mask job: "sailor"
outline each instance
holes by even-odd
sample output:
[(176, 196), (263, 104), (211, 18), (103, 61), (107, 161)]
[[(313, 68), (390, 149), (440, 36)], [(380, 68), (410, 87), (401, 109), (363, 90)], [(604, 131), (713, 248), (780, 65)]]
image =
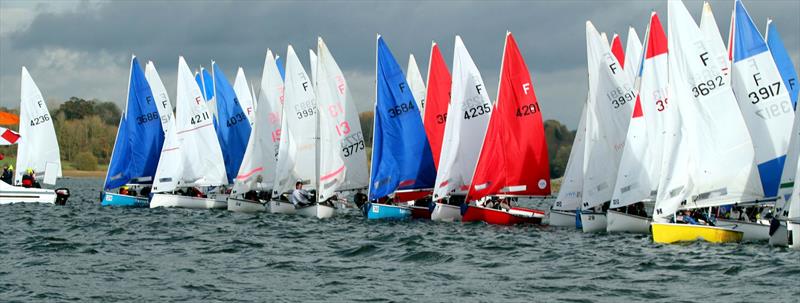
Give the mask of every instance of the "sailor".
[(295, 205), (295, 207), (304, 207), (313, 203), (309, 200), (313, 198), (313, 197), (309, 192), (303, 189), (303, 185), (302, 181), (298, 180), (295, 185), (295, 190), (293, 190), (290, 197), (291, 203)]
[(4, 182), (8, 184), (10, 184), (14, 181), (12, 181), (13, 177), (13, 171), (9, 169), (9, 167), (6, 163), (3, 167), (3, 172), (1, 177), (0, 178)]
[(119, 188), (119, 194), (122, 195), (129, 195), (129, 187), (127, 186), (123, 186)]
[(689, 210), (684, 210), (683, 213), (681, 221), (686, 224), (699, 225), (700, 223), (692, 217), (692, 212)]
[(35, 179), (34, 171), (30, 168), (26, 170), (26, 172), (22, 177), (22, 186), (26, 188), (29, 188), (34, 187)]

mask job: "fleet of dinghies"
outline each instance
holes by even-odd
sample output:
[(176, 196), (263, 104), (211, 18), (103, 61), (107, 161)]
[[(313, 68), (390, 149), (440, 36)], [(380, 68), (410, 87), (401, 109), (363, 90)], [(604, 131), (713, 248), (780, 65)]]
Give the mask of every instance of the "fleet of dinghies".
[[(546, 211), (521, 207), (520, 200), (540, 200), (551, 196), (550, 171), (541, 110), (528, 67), (511, 32), (506, 32), (497, 96), (491, 99), (480, 72), (460, 36), (455, 37), (451, 74), (436, 41), (431, 44), (426, 80), (411, 54), (405, 74), (382, 36), (376, 38), (376, 82), (370, 170), (367, 166), (367, 146), (353, 98), (345, 76), (321, 37), (309, 55), (309, 74), (289, 44), (284, 60), (267, 49), (260, 84), (249, 84), (240, 66), (232, 86), (216, 62), (193, 73), (183, 57), (179, 57), (175, 110), (152, 61), (143, 70), (136, 56), (131, 57), (128, 94), (103, 189), (101, 205), (139, 207), (226, 208), (231, 211), (294, 214), (324, 219), (355, 206), (369, 219), (427, 218), (439, 221), (479, 221), (502, 225), (547, 222)], [(668, 1), (666, 29), (656, 11), (651, 13), (643, 41), (630, 26), (625, 47), (617, 33), (610, 40), (589, 21), (585, 23), (588, 79), (588, 91), (560, 189), (549, 211), (549, 225), (575, 227), (587, 232), (615, 232), (650, 233), (657, 244), (703, 240), (711, 242), (768, 241), (772, 244), (800, 247), (800, 160), (800, 115), (795, 115), (799, 86), (796, 72), (772, 19), (767, 22), (766, 34), (763, 38), (740, 0), (735, 1), (726, 48), (709, 4), (704, 2), (699, 27), (681, 1)], [(62, 174), (53, 124), (38, 88), (24, 67), (22, 71), (21, 121), (18, 158), (15, 185), (0, 183), (0, 203), (21, 202), (65, 203), (68, 191), (18, 187), (22, 169), (29, 168), (48, 185)]]

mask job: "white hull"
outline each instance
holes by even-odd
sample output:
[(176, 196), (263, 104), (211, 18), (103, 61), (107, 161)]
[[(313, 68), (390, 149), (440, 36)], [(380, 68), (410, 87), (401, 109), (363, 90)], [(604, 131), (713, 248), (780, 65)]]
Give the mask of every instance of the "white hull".
[(296, 210), (293, 204), (289, 202), (283, 201), (279, 201), (271, 200), (268, 204), (267, 209), (269, 213), (295, 214), (296, 214)]
[(457, 206), (445, 204), (438, 202), (436, 202), (433, 212), (431, 214), (431, 220), (436, 221), (452, 222), (456, 221), (460, 221), (462, 216), (461, 213), (461, 207)]
[(781, 222), (779, 227), (771, 237), (770, 235), (769, 244), (772, 246), (788, 246), (789, 235), (786, 224), (787, 223)]
[(227, 208), (229, 211), (245, 213), (251, 213), (266, 212), (266, 207), (265, 203), (243, 199), (228, 197), (227, 202)]
[(309, 217), (315, 217), (321, 219), (329, 218), (333, 217), (335, 212), (335, 208), (326, 205), (314, 204), (314, 205), (301, 208), (297, 209), (296, 212), (298, 214)]
[(652, 222), (652, 219), (648, 217), (642, 217), (624, 213), (613, 210), (607, 210), (607, 221), (606, 232), (625, 232), (645, 234), (650, 234), (650, 226)]
[(57, 196), (54, 190), (37, 188), (27, 188), (7, 185), (2, 187), (0, 190), (0, 204), (25, 203), (43, 203), (54, 204)]
[(800, 224), (794, 223), (788, 223), (788, 229), (789, 229), (791, 233), (792, 245), (789, 247), (795, 250), (800, 250)]
[(721, 227), (725, 227), (733, 230), (742, 231), (744, 234), (742, 240), (744, 242), (765, 241), (769, 241), (770, 238), (769, 233), (769, 225), (765, 224), (746, 222), (735, 220), (717, 219), (716, 225)]
[(153, 195), (153, 197), (150, 203), (150, 208), (163, 207), (190, 208), (188, 209), (211, 209), (215, 208), (220, 209), (224, 209), (227, 207), (227, 203), (218, 201), (214, 198), (208, 198), (184, 196), (179, 195), (158, 193)]
[(582, 228), (583, 232), (588, 233), (592, 233), (605, 232), (607, 225), (607, 219), (606, 214), (602, 213), (582, 213), (581, 216)]
[(553, 226), (566, 227), (576, 227), (575, 211), (551, 210), (549, 213), (549, 225)]

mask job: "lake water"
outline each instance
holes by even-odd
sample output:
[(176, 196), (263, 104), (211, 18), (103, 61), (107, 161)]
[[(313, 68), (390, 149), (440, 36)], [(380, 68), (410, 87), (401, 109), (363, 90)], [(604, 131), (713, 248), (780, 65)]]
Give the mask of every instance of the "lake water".
[(219, 210), (203, 211), (179, 209), (127, 209), (99, 207), (100, 179), (65, 179), (59, 184), (70, 188), (73, 195), (66, 206), (19, 204), (0, 206), (0, 302), (60, 301), (147, 301), (151, 302), (184, 301), (269, 302), (276, 301), (380, 301), (591, 302), (651, 301), (656, 302), (798, 302), (800, 297), (800, 253), (764, 243), (719, 245), (700, 243), (680, 245), (655, 245), (649, 236), (622, 234), (585, 234), (575, 229), (531, 226), (501, 227), (482, 224), (438, 223), (427, 221), (389, 222), (368, 222), (355, 212), (327, 220), (271, 214), (248, 215)]

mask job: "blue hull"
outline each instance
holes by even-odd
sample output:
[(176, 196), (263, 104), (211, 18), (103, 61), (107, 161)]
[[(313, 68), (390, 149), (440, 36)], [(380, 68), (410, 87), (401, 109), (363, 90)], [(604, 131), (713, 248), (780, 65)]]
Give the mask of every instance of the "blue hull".
[(407, 207), (392, 205), (379, 204), (367, 203), (364, 207), (365, 215), (367, 219), (372, 220), (405, 220), (411, 218), (411, 209)]
[(149, 207), (149, 199), (145, 197), (137, 197), (112, 193), (104, 192), (102, 196), (101, 206), (127, 207)]

